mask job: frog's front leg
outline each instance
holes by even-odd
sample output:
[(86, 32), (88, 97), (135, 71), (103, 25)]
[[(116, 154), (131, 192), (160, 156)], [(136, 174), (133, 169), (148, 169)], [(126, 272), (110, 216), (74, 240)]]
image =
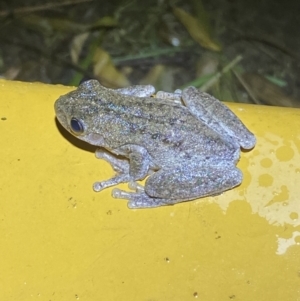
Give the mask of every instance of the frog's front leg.
[(103, 159), (109, 163), (110, 163), (112, 167), (116, 173), (116, 175), (110, 179), (103, 181), (94, 183), (93, 186), (94, 191), (98, 192), (108, 187), (110, 187), (116, 185), (120, 183), (128, 182), (130, 181), (129, 168), (129, 162), (128, 160), (124, 158), (125, 159), (118, 158), (111, 153), (101, 148), (102, 149), (97, 149), (95, 154), (98, 159)]
[(134, 181), (140, 180), (145, 178), (148, 174), (150, 169), (154, 169), (158, 168), (153, 162), (150, 155), (147, 150), (143, 147), (138, 145), (128, 144), (113, 150), (114, 154), (122, 155), (128, 158), (129, 160), (129, 171), (130, 179)]
[[(157, 168), (153, 163), (149, 154), (146, 149), (140, 146), (136, 145), (125, 145), (118, 148), (112, 150), (112, 154), (104, 149), (98, 149), (96, 152), (96, 157), (105, 160), (112, 165), (113, 169), (118, 173), (114, 177), (108, 180), (99, 182), (95, 182), (93, 186), (94, 191), (98, 192), (108, 187), (116, 185), (120, 183), (135, 181), (143, 179), (154, 169)], [(120, 155), (125, 157), (129, 159), (118, 158), (114, 155)]]

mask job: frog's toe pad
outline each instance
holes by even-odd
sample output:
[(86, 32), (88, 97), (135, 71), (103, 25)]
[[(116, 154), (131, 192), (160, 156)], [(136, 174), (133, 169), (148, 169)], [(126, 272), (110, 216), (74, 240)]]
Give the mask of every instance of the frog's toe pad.
[(105, 186), (101, 184), (103, 183), (101, 182), (95, 182), (93, 185), (93, 189), (95, 192), (99, 192), (105, 188)]

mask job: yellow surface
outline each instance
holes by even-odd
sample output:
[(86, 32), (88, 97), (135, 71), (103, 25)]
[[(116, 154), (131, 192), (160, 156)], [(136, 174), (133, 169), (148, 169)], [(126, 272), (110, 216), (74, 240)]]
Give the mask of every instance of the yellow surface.
[(300, 300), (300, 110), (236, 104), (229, 105), (257, 137), (258, 141), (255, 149), (243, 154), (238, 165), (243, 171), (245, 179), (240, 187), (217, 196), (157, 209), (129, 210), (124, 200), (111, 199), (111, 188), (99, 193), (92, 192), (92, 182), (108, 178), (114, 173), (108, 164), (95, 158), (93, 153), (94, 149), (67, 134), (56, 125), (53, 105), (58, 96), (70, 91), (70, 87), (4, 81), (0, 81), (0, 133), (1, 137), (0, 224), (0, 300), (10, 301), (31, 300), (98, 300), (158, 301), (165, 300), (264, 300)]

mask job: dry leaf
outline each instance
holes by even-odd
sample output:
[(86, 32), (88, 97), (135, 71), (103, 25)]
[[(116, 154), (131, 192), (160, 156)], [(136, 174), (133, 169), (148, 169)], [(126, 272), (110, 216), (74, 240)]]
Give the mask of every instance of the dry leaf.
[(79, 34), (74, 37), (71, 43), (71, 48), (70, 52), (72, 61), (73, 63), (77, 63), (79, 58), (79, 56), (83, 47), (84, 43), (88, 37), (89, 35), (89, 33), (87, 32), (85, 33)]
[(257, 98), (262, 100), (266, 104), (275, 106), (296, 107), (300, 107), (300, 102), (293, 98), (285, 95), (284, 91), (274, 84), (262, 76), (254, 73), (244, 73), (242, 77), (243, 81), (248, 85), (247, 89), (251, 89), (251, 93), (253, 93)]
[(97, 48), (94, 54), (93, 59), (94, 67), (93, 69), (94, 75), (100, 79), (102, 84), (112, 87), (125, 87), (130, 85), (129, 81), (124, 74), (117, 70), (113, 63), (109, 54), (104, 50), (100, 48)]
[(207, 29), (207, 25), (201, 24), (201, 20), (197, 19), (180, 8), (176, 7), (173, 7), (173, 12), (174, 14), (185, 27), (193, 39), (198, 43), (205, 48), (215, 51), (220, 51), (221, 47), (217, 42), (212, 39)]
[(178, 71), (178, 68), (169, 66), (168, 67), (164, 65), (158, 64), (151, 68), (144, 78), (140, 81), (140, 84), (149, 84), (153, 86), (158, 90), (169, 91), (173, 91), (174, 89), (174, 81), (175, 75)]
[(13, 80), (17, 77), (20, 72), (21, 71), (19, 67), (11, 67), (7, 70), (6, 70), (3, 77), (8, 80)]
[(205, 53), (207, 54), (203, 54), (199, 60), (197, 62), (196, 69), (196, 73), (197, 77), (200, 77), (216, 73), (218, 71), (219, 61), (218, 57), (214, 55), (211, 54), (213, 53)]
[(155, 85), (158, 80), (160, 77), (162, 73), (165, 69), (165, 66), (163, 65), (158, 64), (151, 68), (149, 72), (147, 74), (140, 82), (140, 84), (150, 84)]

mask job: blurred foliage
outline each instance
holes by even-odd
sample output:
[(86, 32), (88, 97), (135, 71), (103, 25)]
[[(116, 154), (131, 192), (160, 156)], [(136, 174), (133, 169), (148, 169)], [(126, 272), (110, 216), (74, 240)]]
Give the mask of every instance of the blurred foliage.
[[(224, 12), (231, 3), (222, 3), (222, 7), (214, 6), (215, 0), (208, 3), (197, 0), (184, 1), (176, 0), (155, 2), (148, 0), (142, 2), (135, 0), (96, 1), (84, 0), (53, 2), (28, 5), (16, 0), (9, 7), (0, 5), (0, 15), (2, 19), (0, 30), (0, 40), (1, 44), (0, 55), (2, 77), (10, 79), (35, 80), (53, 83), (59, 82), (76, 86), (83, 77), (93, 77), (110, 87), (122, 87), (132, 84), (150, 83), (165, 91), (172, 91), (179, 87), (193, 85), (207, 91), (222, 99), (278, 105), (299, 106), (294, 96), (286, 95), (285, 89), (291, 86), (287, 72), (283, 72), (277, 64), (272, 64), (278, 57), (282, 59), (282, 52), (297, 60), (297, 55), (279, 43), (270, 41), (267, 37), (255, 37), (250, 40), (236, 43), (231, 36), (242, 37), (243, 33), (240, 28), (226, 28), (233, 20), (226, 18)], [(263, 93), (262, 85), (266, 87), (267, 93)], [(257, 70), (252, 69), (256, 63)]]

